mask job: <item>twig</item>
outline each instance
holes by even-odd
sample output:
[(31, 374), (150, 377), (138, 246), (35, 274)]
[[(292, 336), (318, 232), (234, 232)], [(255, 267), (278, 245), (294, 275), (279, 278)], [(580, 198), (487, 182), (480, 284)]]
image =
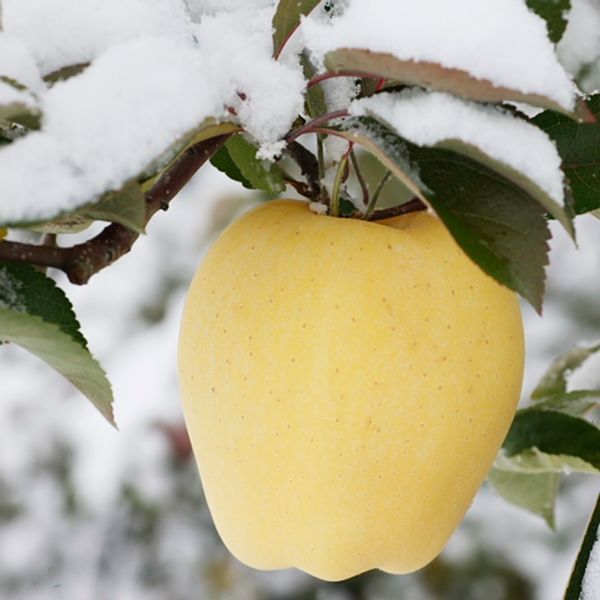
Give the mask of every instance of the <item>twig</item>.
[(288, 144), (294, 141), (306, 133), (313, 133), (321, 126), (333, 120), (348, 117), (349, 113), (346, 109), (335, 111), (322, 116), (318, 117), (313, 120), (308, 122), (289, 133), (285, 138)]
[[(83, 243), (67, 248), (61, 248), (49, 246), (37, 246), (15, 242), (1, 241), (0, 246), (0, 260), (5, 260), (29, 263), (44, 267), (50, 267), (62, 270), (73, 284), (81, 285), (87, 283), (92, 276), (114, 262), (119, 258), (130, 251), (139, 234), (128, 229), (119, 224), (111, 224), (95, 237)], [(170, 202), (198, 170), (227, 140), (231, 134), (227, 134), (204, 141), (186, 150), (157, 181), (146, 195), (146, 224), (158, 210), (166, 210)]]
[(341, 71), (329, 72), (317, 75), (309, 80), (307, 84), (307, 89), (330, 79), (340, 77), (349, 77), (357, 79), (379, 79), (379, 76), (360, 71), (353, 71), (350, 70), (346, 71)]
[(410, 201), (401, 205), (385, 209), (378, 210), (373, 213), (369, 221), (377, 221), (416, 212), (427, 210), (428, 206), (419, 199), (415, 198)]

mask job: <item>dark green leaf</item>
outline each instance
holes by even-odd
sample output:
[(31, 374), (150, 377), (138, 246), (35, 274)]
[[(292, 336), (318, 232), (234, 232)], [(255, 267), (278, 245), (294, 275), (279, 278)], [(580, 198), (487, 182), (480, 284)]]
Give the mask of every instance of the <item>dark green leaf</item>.
[(82, 216), (96, 220), (118, 223), (131, 230), (138, 233), (144, 233), (146, 222), (146, 203), (144, 194), (140, 185), (137, 181), (131, 181), (120, 190), (111, 192), (104, 195), (100, 201), (89, 207), (81, 209), (78, 213)]
[[(563, 160), (563, 169), (570, 184), (574, 201), (574, 209), (577, 214), (583, 214), (600, 208), (600, 123), (576, 123), (564, 116), (551, 111), (545, 111), (534, 118), (532, 122), (546, 132), (556, 143), (559, 152)], [(591, 113), (600, 120), (600, 94), (595, 94), (586, 101)]]
[(231, 179), (240, 183), (247, 189), (254, 189), (248, 181), (243, 175), (229, 154), (226, 146), (224, 146), (216, 152), (210, 160), (211, 164)]
[(65, 333), (70, 336), (79, 344), (86, 347), (86, 340), (80, 332), (80, 325), (73, 311), (72, 305), (61, 288), (51, 279), (30, 265), (15, 263), (0, 262), (0, 307), (41, 317), (46, 322), (55, 324)]
[(546, 21), (550, 39), (555, 43), (559, 42), (565, 32), (568, 22), (568, 14), (571, 9), (571, 0), (527, 0), (528, 7)]
[(261, 190), (274, 195), (281, 193), (286, 187), (283, 174), (280, 168), (275, 164), (257, 158), (257, 147), (250, 143), (241, 135), (235, 135), (228, 140), (225, 146), (230, 157), (235, 164), (242, 175), (253, 188)]
[(0, 341), (16, 343), (33, 353), (62, 374), (90, 399), (102, 414), (114, 425), (111, 388), (103, 371), (89, 351), (70, 303), (61, 289), (49, 278), (29, 265), (0, 263)]
[(273, 28), (273, 56), (277, 59), (281, 53), (286, 43), (299, 26), (301, 21), (301, 17), (309, 14), (320, 2), (320, 0), (280, 0), (272, 22)]
[[(313, 119), (327, 113), (327, 105), (323, 87), (320, 85), (313, 85), (307, 88), (305, 97), (306, 101), (307, 112)], [(302, 52), (301, 59), (304, 75), (307, 80), (311, 79), (316, 75), (316, 70), (312, 64), (306, 52)]]
[(527, 510), (542, 517), (553, 530), (555, 526), (554, 507), (560, 479), (560, 474), (550, 472), (546, 473), (536, 473), (532, 474), (509, 471), (493, 467), (488, 476), (488, 480), (497, 493), (511, 503)]
[(579, 347), (572, 350), (555, 360), (531, 394), (534, 400), (545, 399), (549, 397), (556, 397), (567, 393), (567, 381), (570, 374), (579, 367), (593, 354), (600, 350), (600, 345), (596, 345), (586, 348)]
[(78, 389), (87, 396), (106, 419), (114, 426), (114, 418), (112, 410), (112, 393), (110, 385), (103, 370), (89, 352), (86, 347), (64, 332), (58, 325), (45, 321), (38, 316), (0, 307), (0, 338), (21, 346), (37, 356), (63, 375)]
[(467, 157), (452, 151), (436, 148), (420, 148), (403, 140), (383, 125), (371, 119), (348, 119), (344, 126), (343, 136), (362, 145), (373, 154), (417, 196), (432, 207), (468, 256), (486, 272), (502, 284), (518, 292), (540, 312), (543, 299), (548, 248), (547, 241), (550, 236), (543, 209), (528, 193), (501, 175)]
[(531, 448), (537, 448), (546, 454), (565, 455), (579, 458), (589, 463), (596, 468), (600, 468), (600, 429), (586, 420), (562, 413), (553, 411), (539, 410), (529, 408), (517, 412), (509, 433), (504, 443), (504, 447), (508, 455), (514, 455)]
[[(592, 565), (591, 560), (591, 556), (594, 549), (600, 538), (600, 496), (599, 496), (592, 514), (579, 552), (572, 573), (565, 595), (564, 600), (581, 600), (585, 580), (588, 571), (593, 568), (598, 569), (597, 564)], [(593, 600), (593, 596), (586, 594), (586, 600)], [(593, 577), (598, 578), (595, 572)]]

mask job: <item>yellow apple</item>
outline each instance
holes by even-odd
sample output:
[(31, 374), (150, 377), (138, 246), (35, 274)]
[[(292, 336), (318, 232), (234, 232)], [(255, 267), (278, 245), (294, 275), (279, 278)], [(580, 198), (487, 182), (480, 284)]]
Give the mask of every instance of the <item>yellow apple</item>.
[(507, 433), (520, 394), (523, 365), (523, 332), (517, 296), (488, 277), (464, 254), (435, 216), (421, 212), (374, 223), (313, 214), (303, 202), (277, 200), (258, 207), (227, 228), (208, 253), (191, 284), (181, 327), (179, 367), (185, 417), (210, 511), (224, 543), (239, 560), (260, 570), (294, 566), (324, 580), (341, 580), (376, 567), (392, 573), (407, 573), (422, 567), (438, 554), (463, 517)]

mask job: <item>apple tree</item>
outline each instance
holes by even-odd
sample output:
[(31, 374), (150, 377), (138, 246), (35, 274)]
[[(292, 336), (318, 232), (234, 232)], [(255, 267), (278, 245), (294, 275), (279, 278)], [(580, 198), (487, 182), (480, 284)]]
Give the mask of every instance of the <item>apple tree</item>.
[[(600, 48), (582, 40), (600, 36), (574, 20), (576, 0), (441, 1), (269, 0), (214, 2), (207, 0), (135, 0), (99, 2), (4, 0), (0, 5), (0, 340), (26, 348), (62, 374), (114, 425), (112, 388), (85, 338), (67, 294), (55, 281), (59, 271), (74, 285), (83, 285), (132, 250), (151, 219), (169, 219), (163, 213), (195, 173), (208, 162), (248, 189), (259, 190), (266, 201), (286, 195), (304, 198), (315, 214), (374, 222), (423, 211), (435, 214), (461, 249), (483, 272), (542, 312), (552, 221), (576, 242), (576, 222), (600, 215)], [(489, 482), (503, 498), (540, 516), (554, 528), (554, 502), (562, 474), (573, 471), (595, 475), (600, 472), (600, 430), (592, 419), (600, 404), (600, 384), (580, 375), (597, 362), (600, 345), (564, 349), (517, 414), (489, 475)], [(566, 597), (576, 599), (585, 585), (596, 514)], [(598, 5), (585, 0), (588, 11), (600, 11)]]

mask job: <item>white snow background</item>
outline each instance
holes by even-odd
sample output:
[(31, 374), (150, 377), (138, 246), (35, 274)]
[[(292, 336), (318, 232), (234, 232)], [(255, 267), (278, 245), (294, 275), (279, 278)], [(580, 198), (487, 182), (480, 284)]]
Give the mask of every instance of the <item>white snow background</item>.
[[(230, 598), (243, 600), (302, 589), (308, 579), (294, 572), (261, 575), (232, 562), (215, 538), (199, 493), (184, 510), (171, 465), (173, 446), (159, 425), (179, 426), (181, 419), (175, 371), (177, 333), (185, 288), (210, 239), (248, 201), (240, 199), (241, 188), (206, 167), (164, 214), (157, 215), (131, 253), (82, 288), (74, 288), (57, 275), (75, 305), (90, 347), (106, 369), (114, 386), (119, 433), (109, 428), (89, 403), (49, 368), (17, 347), (0, 347), (0, 583), (15, 600), (105, 600)], [(37, 97), (46, 117), (42, 131), (0, 151), (0, 219), (19, 218), (40, 211), (72, 207), (107, 188), (126, 181), (178, 136), (210, 114), (224, 114), (225, 105), (234, 106), (246, 128), (267, 146), (281, 138), (300, 109), (303, 83), (291, 52), (280, 65), (270, 59), (269, 26), (274, 4), (268, 0), (189, 0), (189, 11), (177, 0), (3, 0), (5, 33), (0, 35), (0, 69), (17, 68), (13, 76), (23, 81)], [(537, 600), (560, 599), (599, 484), (570, 475), (558, 508), (558, 534), (551, 533), (542, 521), (506, 503), (484, 487), (442, 557), (457, 565), (483, 547), (514, 565), (535, 583)], [(524, 306), (528, 350), (526, 394), (554, 357), (576, 343), (600, 337), (600, 224), (590, 217), (578, 220), (579, 250), (555, 227), (547, 302), (542, 319)], [(571, 73), (600, 56), (600, 46), (591, 15), (600, 15), (599, 0), (574, 0), (576, 18), (558, 50)], [(153, 505), (171, 507), (154, 548), (120, 544), (115, 532), (137, 525), (129, 522), (123, 497), (134, 503), (132, 487), (142, 493), (150, 513)], [(47, 90), (40, 77), (67, 64), (93, 60), (92, 66), (81, 76)], [(170, 595), (148, 584), (153, 575), (142, 570), (150, 563), (166, 569)], [(360, 2), (354, 1), (340, 36), (360, 35)], [(56, 447), (70, 451), (69, 479), (57, 487)], [(409, 600), (429, 600), (414, 577), (400, 579)], [(318, 53), (325, 42), (315, 32), (329, 25), (314, 17), (306, 35)], [(551, 48), (535, 18), (525, 33), (541, 48)], [(489, 11), (500, 0), (457, 3)], [(78, 510), (71, 514), (65, 492), (70, 487), (76, 492)], [(506, 76), (523, 70), (504, 67), (510, 56), (492, 65)], [(400, 592), (391, 584), (378, 598), (398, 598)], [(522, 11), (518, 0), (501, 0), (506, 10)], [(568, 104), (564, 79), (554, 94)], [(379, 0), (387, 9), (406, 3)], [(440, 10), (445, 1), (420, 3)], [(11, 506), (18, 516), (9, 519), (2, 516)], [(599, 79), (588, 78), (588, 89), (597, 88)], [(243, 104), (236, 92), (244, 91), (250, 100)], [(482, 50), (478, 69), (487, 64)], [(444, 44), (434, 47), (443, 56)]]

